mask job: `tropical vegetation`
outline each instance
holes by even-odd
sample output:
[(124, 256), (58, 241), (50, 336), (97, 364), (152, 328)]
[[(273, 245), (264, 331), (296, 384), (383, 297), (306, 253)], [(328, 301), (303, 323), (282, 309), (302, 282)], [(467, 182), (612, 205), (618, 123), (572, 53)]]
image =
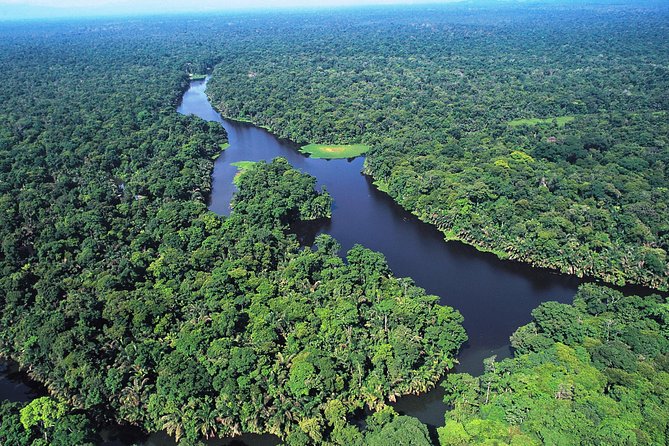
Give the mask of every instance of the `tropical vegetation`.
[[(460, 314), (406, 278), (395, 277), (382, 254), (357, 245), (341, 256), (335, 239), (321, 234), (312, 246), (302, 246), (288, 228), (294, 222), (329, 218), (333, 202), (326, 190), (315, 190), (316, 179), (292, 168), (284, 159), (242, 165), (229, 218), (208, 211), (213, 160), (228, 144), (222, 126), (174, 112), (190, 81), (212, 73), (208, 92), (225, 115), (259, 123), (314, 149), (347, 145), (368, 149), (364, 171), (397, 202), (442, 230), (447, 238), (462, 240), (505, 257), (619, 284), (635, 283), (659, 289), (668, 288), (669, 214), (669, 75), (669, 9), (643, 2), (633, 6), (471, 8), (456, 6), (343, 10), (324, 19), (320, 13), (45, 23), (0, 24), (0, 68), (5, 74), (0, 101), (0, 353), (47, 386), (48, 394), (25, 403), (0, 402), (0, 445), (99, 444), (101, 425), (120, 422), (151, 432), (166, 430), (183, 445), (244, 433), (273, 433), (290, 445), (430, 445), (435, 435), (416, 419), (395, 413), (390, 404), (401, 395), (422, 393), (436, 386), (457, 363), (456, 352), (467, 339)], [(484, 375), (449, 374), (445, 382), (450, 409), (438, 434), (440, 444), (666, 444), (669, 397), (669, 305), (664, 295), (636, 296), (596, 285), (583, 285), (571, 305), (546, 302), (533, 311), (533, 321), (512, 335), (513, 359), (487, 359)]]
[(281, 136), (302, 143), (347, 144), (358, 143), (370, 145), (364, 171), (399, 204), (443, 231), (449, 239), (459, 239), (500, 256), (577, 275), (595, 277), (619, 285), (633, 283), (661, 289), (668, 289), (669, 213), (669, 94), (669, 10), (663, 4), (644, 2), (627, 5), (552, 6), (540, 3), (519, 6), (512, 2), (499, 6), (447, 5), (420, 9), (342, 12), (315, 26), (316, 17), (273, 24), (271, 33), (242, 41), (229, 61), (216, 67), (208, 90), (219, 110), (270, 127)]
[(514, 358), (496, 361), (494, 357), (485, 361), (485, 373), (479, 377), (462, 374), (449, 375), (443, 385), (447, 391), (446, 400), (453, 408), (447, 413), (445, 426), (438, 429), (441, 446), (492, 444), (505, 445), (660, 445), (669, 442), (669, 299), (656, 295), (639, 297), (596, 285), (582, 285), (572, 305), (546, 302), (533, 311), (533, 321), (517, 330), (511, 339), (515, 352)]

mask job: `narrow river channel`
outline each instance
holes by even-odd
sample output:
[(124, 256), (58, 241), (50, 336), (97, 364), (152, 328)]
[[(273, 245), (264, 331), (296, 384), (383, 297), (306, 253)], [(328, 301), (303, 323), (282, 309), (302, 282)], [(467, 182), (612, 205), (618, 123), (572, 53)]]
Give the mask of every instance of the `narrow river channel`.
[[(454, 307), (462, 313), (469, 340), (458, 356), (459, 364), (456, 370), (477, 374), (482, 371), (482, 360), (492, 355), (502, 358), (510, 355), (508, 340), (514, 329), (530, 321), (531, 310), (546, 300), (570, 302), (581, 280), (521, 264), (497, 259), (494, 255), (479, 252), (474, 248), (458, 242), (445, 242), (442, 234), (435, 228), (420, 221), (372, 185), (369, 178), (361, 174), (364, 157), (351, 160), (330, 160), (312, 159), (300, 153), (296, 144), (277, 138), (265, 130), (249, 124), (223, 119), (211, 105), (205, 93), (207, 80), (192, 82), (177, 111), (185, 115), (195, 115), (203, 119), (221, 123), (228, 133), (230, 145), (215, 162), (210, 209), (221, 215), (229, 215), (229, 204), (235, 189), (232, 182), (237, 169), (230, 164), (237, 161), (258, 161), (284, 157), (295, 167), (315, 177), (319, 187), (323, 185), (334, 198), (332, 220), (319, 226), (308, 225), (295, 229), (306, 242), (319, 233), (331, 234), (342, 246), (342, 255), (356, 243), (384, 253), (395, 276), (408, 276), (430, 293), (440, 296), (442, 304)], [(432, 428), (443, 424), (445, 408), (439, 387), (424, 395), (403, 397), (394, 406), (398, 412), (417, 417)], [(27, 401), (46, 392), (41, 386), (26, 379), (25, 375), (6, 367), (0, 369), (0, 399)], [(163, 432), (147, 436), (115, 425), (105, 432), (105, 446), (127, 445), (160, 446), (176, 445), (174, 441)], [(279, 443), (278, 438), (270, 435), (246, 435), (233, 439), (210, 441), (208, 445), (232, 445), (271, 446)]]
[[(482, 359), (495, 354), (500, 358), (510, 355), (508, 339), (516, 328), (530, 321), (532, 309), (547, 300), (570, 302), (581, 280), (514, 262), (504, 261), (459, 242), (445, 242), (442, 234), (434, 227), (424, 223), (395, 203), (389, 196), (375, 188), (368, 177), (361, 173), (364, 157), (351, 160), (326, 160), (310, 158), (300, 153), (296, 144), (276, 137), (267, 131), (250, 124), (223, 119), (210, 103), (205, 91), (207, 80), (192, 82), (177, 112), (221, 123), (228, 133), (230, 145), (215, 162), (210, 210), (222, 215), (229, 215), (229, 204), (235, 189), (231, 182), (237, 170), (231, 163), (238, 161), (269, 161), (277, 157), (284, 157), (295, 167), (315, 177), (319, 186), (324, 186), (335, 199), (331, 222), (305, 232), (306, 239), (323, 232), (331, 235), (340, 242), (343, 253), (357, 243), (384, 253), (395, 276), (408, 276), (430, 293), (440, 296), (442, 304), (452, 306), (462, 312), (469, 340), (460, 353), (458, 370), (476, 374), (482, 372)], [(418, 417), (422, 421), (433, 426), (443, 424), (444, 408), (439, 388), (427, 394), (402, 398), (394, 405), (398, 411)]]

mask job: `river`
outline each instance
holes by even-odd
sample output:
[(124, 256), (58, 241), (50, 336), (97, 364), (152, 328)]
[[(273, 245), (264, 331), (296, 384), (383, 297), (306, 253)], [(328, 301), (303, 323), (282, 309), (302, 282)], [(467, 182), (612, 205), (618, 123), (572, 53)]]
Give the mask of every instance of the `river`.
[[(296, 144), (277, 138), (267, 131), (250, 124), (223, 119), (211, 105), (205, 93), (207, 80), (192, 82), (177, 111), (185, 115), (193, 114), (205, 120), (219, 122), (227, 130), (230, 145), (215, 162), (210, 209), (221, 215), (229, 215), (229, 204), (235, 189), (231, 181), (237, 170), (230, 164), (237, 161), (258, 161), (284, 157), (295, 167), (315, 177), (318, 185), (325, 187), (335, 200), (331, 220), (318, 226), (306, 225), (295, 229), (306, 242), (320, 232), (330, 234), (342, 244), (342, 255), (356, 243), (383, 253), (395, 276), (408, 276), (430, 293), (440, 296), (442, 304), (454, 307), (462, 313), (469, 340), (460, 352), (457, 370), (477, 374), (482, 371), (482, 359), (495, 354), (501, 359), (510, 355), (508, 339), (516, 328), (530, 321), (532, 309), (547, 300), (570, 302), (580, 281), (576, 278), (514, 262), (500, 260), (496, 257), (459, 242), (445, 242), (442, 234), (434, 227), (424, 223), (395, 203), (389, 196), (375, 188), (368, 177), (361, 173), (364, 157), (348, 160), (332, 160), (312, 159), (298, 152)], [(414, 416), (431, 427), (442, 425), (445, 411), (440, 387), (426, 394), (400, 398), (394, 406), (398, 412)], [(25, 375), (0, 369), (0, 399), (26, 401), (45, 391), (36, 384), (26, 381)], [(106, 446), (140, 444), (144, 446), (175, 445), (174, 441), (161, 432), (147, 436), (118, 426), (105, 430)], [(271, 436), (246, 435), (235, 439), (210, 441), (208, 445), (242, 445), (269, 446), (278, 444), (278, 438)]]
[(211, 105), (205, 93), (206, 81), (194, 81), (184, 96), (177, 112), (221, 123), (228, 133), (230, 145), (215, 162), (210, 209), (223, 216), (230, 213), (229, 204), (235, 189), (231, 182), (237, 170), (231, 163), (238, 161), (270, 161), (276, 157), (284, 157), (295, 167), (317, 178), (317, 187), (324, 186), (334, 199), (332, 219), (316, 228), (309, 235), (297, 228), (300, 234), (308, 239), (321, 232), (332, 235), (342, 246), (342, 255), (356, 243), (384, 253), (395, 276), (408, 276), (430, 293), (440, 296), (441, 303), (458, 309), (465, 318), (464, 324), (470, 339), (459, 356), (458, 370), (478, 374), (482, 369), (481, 359), (494, 354), (501, 357), (509, 354), (508, 339), (515, 329), (530, 321), (530, 311), (547, 299), (570, 303), (580, 282), (577, 278), (531, 267), (525, 264), (500, 260), (492, 254), (479, 252), (474, 248), (459, 242), (445, 242), (443, 234), (399, 206), (386, 194), (375, 188), (368, 177), (361, 174), (364, 158), (328, 160), (310, 158), (297, 151), (298, 146), (290, 141), (280, 140), (264, 129), (248, 124), (223, 119)]
[[(250, 124), (223, 119), (210, 103), (205, 93), (207, 80), (192, 82), (177, 111), (186, 115), (192, 114), (208, 121), (220, 122), (227, 131), (230, 145), (215, 162), (210, 209), (221, 215), (229, 215), (229, 204), (235, 189), (231, 182), (237, 170), (231, 163), (238, 161), (270, 161), (276, 157), (284, 157), (295, 167), (315, 177), (318, 187), (324, 186), (334, 199), (331, 221), (318, 227), (298, 228), (298, 232), (308, 239), (321, 232), (332, 235), (342, 246), (342, 255), (356, 243), (383, 253), (395, 276), (408, 276), (430, 293), (440, 296), (442, 304), (454, 307), (462, 313), (469, 340), (458, 356), (459, 364), (456, 370), (476, 374), (482, 371), (482, 359), (495, 354), (500, 358), (510, 356), (509, 336), (520, 326), (531, 321), (531, 311), (542, 302), (552, 300), (570, 303), (581, 279), (515, 262), (501, 260), (492, 254), (479, 252), (474, 248), (459, 242), (445, 242), (443, 234), (399, 206), (387, 195), (374, 187), (369, 177), (362, 174), (364, 158), (329, 160), (309, 158), (298, 151), (298, 146), (290, 141), (279, 139), (267, 131)], [(395, 405), (396, 410), (416, 417), (431, 426), (442, 425), (445, 408), (441, 400), (442, 392), (438, 388), (424, 395), (403, 397)]]

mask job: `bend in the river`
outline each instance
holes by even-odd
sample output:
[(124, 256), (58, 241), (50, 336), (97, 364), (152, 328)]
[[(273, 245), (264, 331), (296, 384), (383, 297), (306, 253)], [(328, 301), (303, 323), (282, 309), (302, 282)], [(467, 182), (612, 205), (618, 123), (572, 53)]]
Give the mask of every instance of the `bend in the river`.
[[(399, 206), (387, 195), (374, 187), (368, 177), (361, 174), (364, 159), (342, 160), (311, 159), (299, 152), (296, 144), (283, 140), (256, 126), (224, 119), (211, 105), (205, 93), (207, 80), (192, 81), (178, 109), (179, 113), (221, 123), (227, 131), (230, 145), (215, 162), (210, 209), (221, 215), (230, 214), (229, 204), (235, 189), (232, 180), (237, 170), (231, 163), (238, 161), (272, 160), (276, 157), (284, 157), (295, 167), (315, 177), (319, 186), (325, 186), (334, 199), (332, 218), (328, 223), (295, 228), (306, 240), (321, 232), (328, 233), (338, 240), (344, 252), (357, 243), (384, 253), (395, 276), (408, 276), (430, 293), (440, 296), (442, 304), (454, 307), (462, 313), (469, 340), (458, 356), (460, 363), (456, 370), (474, 373), (482, 372), (482, 359), (495, 354), (500, 358), (510, 355), (508, 338), (515, 329), (529, 321), (531, 310), (546, 300), (570, 302), (581, 280), (523, 264), (502, 260), (459, 242), (445, 242), (443, 235), (434, 227), (422, 222)], [(414, 416), (432, 427), (443, 424), (445, 411), (441, 388), (423, 395), (402, 397), (394, 406), (399, 412)], [(44, 393), (44, 389), (13, 370), (0, 370), (0, 397), (16, 401), (27, 401)], [(106, 431), (112, 439), (104, 445), (124, 445), (140, 443), (144, 446), (173, 445), (174, 441), (163, 432), (146, 436), (116, 426)], [(278, 438), (270, 435), (245, 435), (234, 440), (233, 444), (267, 446), (279, 444)], [(207, 442), (209, 446), (231, 444), (232, 438)]]
[(297, 151), (298, 146), (290, 141), (280, 140), (265, 130), (249, 124), (223, 119), (211, 105), (205, 93), (206, 81), (193, 81), (178, 109), (179, 113), (196, 115), (206, 120), (221, 123), (228, 133), (230, 145), (216, 161), (209, 209), (224, 216), (230, 213), (229, 205), (235, 189), (231, 181), (237, 170), (231, 163), (239, 161), (270, 161), (277, 157), (284, 157), (295, 167), (315, 177), (319, 186), (325, 186), (334, 199), (334, 204), (331, 221), (312, 229), (316, 233), (329, 233), (341, 243), (344, 252), (357, 243), (384, 253), (395, 276), (408, 276), (430, 293), (440, 296), (442, 304), (453, 306), (462, 312), (470, 339), (460, 355), (460, 371), (476, 372), (480, 370), (480, 359), (496, 353), (501, 354), (515, 328), (529, 321), (531, 310), (547, 299), (570, 302), (581, 280), (514, 262), (500, 260), (491, 254), (479, 252), (474, 248), (459, 242), (445, 242), (443, 236), (436, 228), (421, 221), (394, 202), (389, 196), (375, 188), (367, 176), (361, 174), (364, 157), (351, 160), (334, 160), (312, 159)]
[[(496, 353), (500, 358), (509, 355), (508, 339), (515, 329), (529, 321), (531, 310), (546, 300), (570, 302), (581, 280), (514, 262), (500, 260), (492, 254), (484, 253), (459, 242), (445, 242), (443, 235), (433, 226), (423, 223), (373, 186), (369, 178), (361, 174), (364, 159), (360, 157), (352, 160), (326, 160), (309, 158), (298, 151), (298, 146), (290, 141), (281, 140), (265, 130), (250, 124), (224, 119), (211, 105), (205, 92), (207, 80), (192, 82), (178, 109), (178, 113), (195, 115), (203, 119), (221, 123), (227, 131), (230, 145), (215, 162), (210, 209), (218, 214), (227, 215), (234, 188), (232, 181), (237, 169), (230, 164), (237, 161), (258, 161), (284, 157), (295, 167), (315, 177), (319, 186), (325, 186), (335, 200), (331, 221), (316, 228), (299, 228), (306, 232), (330, 234), (340, 242), (344, 252), (357, 243), (384, 253), (395, 276), (408, 276), (430, 293), (440, 296), (441, 303), (458, 309), (464, 316), (469, 339), (459, 356), (459, 370), (478, 374), (482, 369), (482, 359)], [(443, 424), (444, 407), (438, 389), (426, 395), (402, 398), (396, 405), (397, 410), (413, 415), (431, 425)]]

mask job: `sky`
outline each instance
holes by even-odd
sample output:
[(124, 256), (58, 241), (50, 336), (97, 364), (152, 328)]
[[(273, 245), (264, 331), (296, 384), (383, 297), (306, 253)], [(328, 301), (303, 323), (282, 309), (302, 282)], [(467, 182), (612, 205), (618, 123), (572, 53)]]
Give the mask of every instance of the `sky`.
[(453, 2), (459, 0), (273, 0), (196, 0), (192, 1), (176, 0), (0, 0), (0, 20), (31, 19), (37, 18), (70, 17), (105, 15), (127, 15), (165, 13), (218, 11), (248, 9), (271, 9), (295, 7), (328, 7), (386, 4), (423, 3), (442, 3)]

